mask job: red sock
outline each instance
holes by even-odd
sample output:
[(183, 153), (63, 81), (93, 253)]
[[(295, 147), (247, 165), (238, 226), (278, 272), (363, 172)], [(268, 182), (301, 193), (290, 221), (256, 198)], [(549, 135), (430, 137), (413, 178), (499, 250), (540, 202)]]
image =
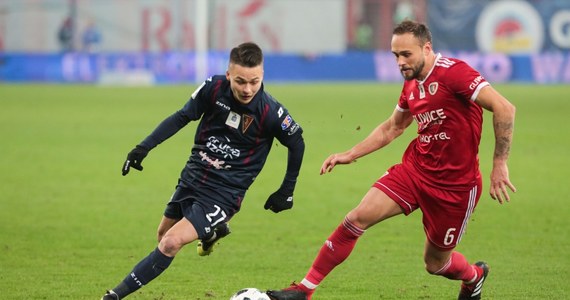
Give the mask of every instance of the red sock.
[(473, 265), (469, 264), (465, 257), (461, 253), (457, 252), (453, 252), (448, 263), (441, 269), (433, 274), (444, 276), (447, 278), (457, 280), (461, 280), (467, 282), (471, 281), (475, 279), (477, 275), (477, 270)]
[(341, 225), (339, 225), (322, 247), (313, 264), (302, 283), (308, 288), (313, 289), (338, 265), (342, 263), (350, 254), (358, 239), (365, 231), (352, 224), (346, 217)]

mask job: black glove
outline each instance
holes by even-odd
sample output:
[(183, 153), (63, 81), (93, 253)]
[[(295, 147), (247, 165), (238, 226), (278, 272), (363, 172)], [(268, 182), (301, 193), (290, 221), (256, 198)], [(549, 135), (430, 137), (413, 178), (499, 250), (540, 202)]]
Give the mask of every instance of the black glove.
[(264, 206), (265, 210), (269, 209), (275, 213), (277, 213), (284, 210), (291, 209), (293, 205), (293, 195), (292, 191), (290, 192), (282, 190), (284, 189), (279, 189), (279, 190), (270, 195)]
[(122, 175), (124, 176), (128, 174), (129, 172), (130, 167), (131, 167), (137, 170), (142, 171), (143, 170), (143, 166), (141, 165), (142, 161), (147, 155), (149, 151), (149, 150), (137, 145), (135, 148), (128, 153), (127, 158), (123, 165), (122, 170)]

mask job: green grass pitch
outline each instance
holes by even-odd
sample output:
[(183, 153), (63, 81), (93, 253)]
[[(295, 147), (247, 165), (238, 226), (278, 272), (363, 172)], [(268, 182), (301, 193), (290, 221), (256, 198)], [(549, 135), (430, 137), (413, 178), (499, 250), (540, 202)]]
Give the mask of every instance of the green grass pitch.
[[(115, 87), (2, 84), (0, 89), (0, 292), (5, 299), (99, 299), (106, 289), (114, 287), (136, 263), (156, 247), (156, 228), (191, 148), (196, 122), (189, 126), (151, 152), (143, 164), (146, 170), (122, 177), (119, 170), (128, 151), (148, 134), (165, 117), (183, 105), (193, 91), (195, 86)], [(288, 107), (305, 132), (306, 154), (296, 191), (294, 210), (276, 214), (263, 210), (265, 198), (279, 186), (285, 170), (286, 150), (280, 145), (275, 145), (264, 169), (247, 194), (241, 211), (230, 223), (233, 233), (221, 242), (210, 257), (198, 257), (195, 243), (184, 248), (167, 271), (128, 299), (229, 299), (231, 294), (243, 287), (280, 288), (304, 276), (321, 245), (350, 209), (357, 204), (373, 182), (390, 166), (400, 160), (402, 152), (415, 134), (415, 124), (401, 137), (386, 148), (347, 166), (339, 166), (330, 174), (319, 176), (320, 164), (329, 154), (346, 150), (362, 139), (393, 111), (401, 86), (366, 83), (266, 84), (267, 90)], [(567, 282), (570, 277), (569, 140), (567, 118), (570, 112), (570, 87), (559, 85), (496, 85), (497, 89), (517, 106), (517, 116), (510, 162), (511, 179), (518, 189), (511, 202), (501, 206), (487, 195), (493, 144), (491, 114), (485, 113), (485, 126), (480, 152), (484, 183), (483, 195), (459, 248), (471, 262), (482, 258), (490, 263), (491, 273), (483, 291), (485, 299), (561, 299), (568, 293)], [(420, 211), (406, 217), (400, 215), (368, 230), (346, 262), (335, 269), (315, 294), (314, 299), (455, 299), (460, 283), (427, 274), (424, 270), (422, 255), (424, 240)]]

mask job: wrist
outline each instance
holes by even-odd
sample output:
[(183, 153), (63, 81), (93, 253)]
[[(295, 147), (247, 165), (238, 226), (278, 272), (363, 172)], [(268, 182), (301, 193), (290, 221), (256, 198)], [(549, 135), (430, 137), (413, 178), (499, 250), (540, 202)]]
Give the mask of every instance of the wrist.
[(287, 195), (292, 195), (295, 187), (296, 182), (295, 180), (285, 179), (281, 185), (279, 189), (279, 193), (280, 192)]
[(150, 150), (149, 148), (141, 144), (138, 145), (137, 146), (136, 144), (135, 149), (141, 150), (145, 152), (149, 152)]

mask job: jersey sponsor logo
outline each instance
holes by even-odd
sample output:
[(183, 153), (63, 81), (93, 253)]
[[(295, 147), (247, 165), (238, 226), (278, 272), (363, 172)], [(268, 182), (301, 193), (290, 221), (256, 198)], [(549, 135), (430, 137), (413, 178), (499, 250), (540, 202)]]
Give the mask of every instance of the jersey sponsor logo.
[(414, 100), (415, 98), (413, 92), (411, 92), (409, 97), (408, 100)]
[(207, 162), (214, 168), (220, 170), (229, 169), (232, 167), (229, 165), (225, 165), (225, 161), (222, 161), (217, 159), (213, 159), (207, 155), (207, 153), (203, 151), (200, 151), (199, 154), (201, 158), (202, 161), (206, 161)]
[(292, 125), (293, 121), (290, 115), (287, 115), (282, 122), (281, 125), (282, 130), (286, 130), (288, 128)]
[(249, 127), (252, 123), (254, 119), (252, 116), (244, 114), (245, 115), (242, 115), (243, 120), (242, 125), (242, 133), (245, 133)]
[(235, 129), (237, 129), (239, 125), (241, 119), (240, 115), (232, 111), (230, 111), (225, 124)]
[(283, 115), (284, 111), (282, 107), (280, 107), (277, 113), (278, 113), (278, 116), (279, 118)]
[[(221, 154), (226, 160), (227, 158), (232, 159), (240, 157), (240, 150), (234, 148), (227, 143), (225, 143), (221, 141), (217, 138), (213, 136), (212, 136), (208, 138), (208, 142), (206, 143), (206, 147), (212, 152), (217, 154)], [(231, 141), (230, 140), (226, 138), (227, 139), (229, 143)]]
[(418, 131), (420, 132), (422, 131), (429, 126), (435, 124), (441, 124), (446, 117), (445, 113), (442, 107), (439, 109), (433, 110), (413, 115), (414, 120), (418, 123)]
[(433, 141), (449, 140), (451, 139), (447, 134), (446, 132), (438, 132), (440, 133), (432, 134), (425, 134), (421, 135), (418, 137), (420, 141), (421, 142), (427, 144), (431, 143)]
[(438, 88), (438, 82), (433, 82), (429, 84), (428, 88), (429, 94), (433, 96), (437, 92)]
[(472, 90), (476, 88), (481, 82), (484, 78), (480, 75), (479, 76), (475, 78), (471, 84), (469, 85), (469, 89)]

